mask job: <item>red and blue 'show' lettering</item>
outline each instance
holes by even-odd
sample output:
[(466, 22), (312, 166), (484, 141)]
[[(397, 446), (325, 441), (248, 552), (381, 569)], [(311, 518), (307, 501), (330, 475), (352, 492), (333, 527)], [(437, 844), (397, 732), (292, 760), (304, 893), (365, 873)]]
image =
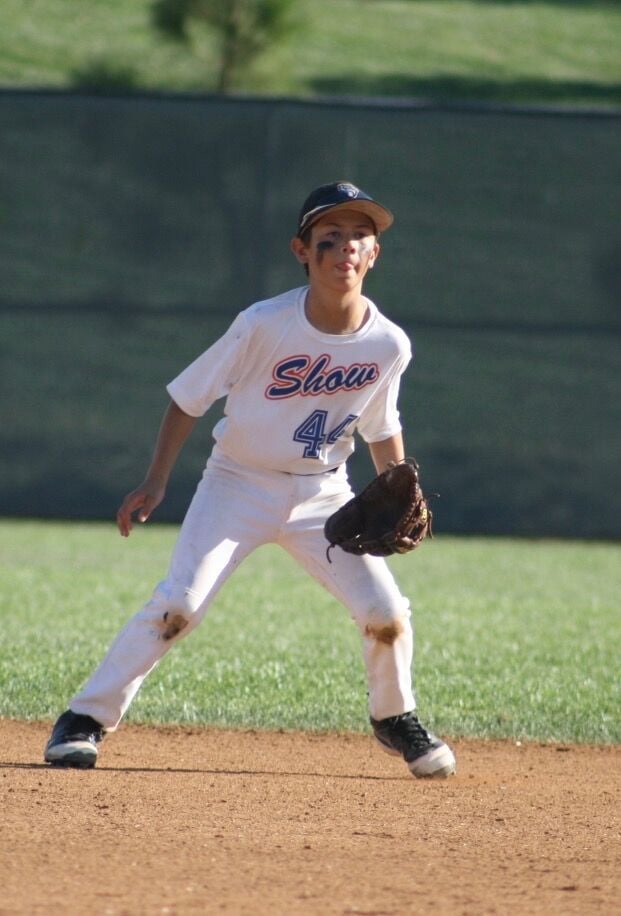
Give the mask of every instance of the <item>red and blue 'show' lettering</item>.
[(348, 366), (330, 366), (331, 358), (329, 354), (322, 354), (313, 361), (310, 356), (301, 354), (285, 358), (275, 365), (272, 373), (273, 381), (266, 389), (265, 396), (270, 399), (281, 399), (296, 396), (316, 396), (322, 394), (333, 394), (343, 390), (357, 390), (377, 381), (380, 375), (377, 363), (354, 363)]

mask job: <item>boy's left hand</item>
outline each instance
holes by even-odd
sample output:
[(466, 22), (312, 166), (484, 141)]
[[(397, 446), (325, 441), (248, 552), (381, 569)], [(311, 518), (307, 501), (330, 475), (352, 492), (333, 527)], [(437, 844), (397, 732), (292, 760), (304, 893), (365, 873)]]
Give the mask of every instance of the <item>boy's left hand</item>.
[(359, 555), (389, 556), (395, 553), (406, 553), (418, 547), (425, 537), (432, 537), (432, 513), (420, 487), (417, 462), (412, 457), (393, 463), (373, 480), (362, 492), (339, 509), (325, 522), (324, 533), (331, 547), (339, 546), (347, 552)]

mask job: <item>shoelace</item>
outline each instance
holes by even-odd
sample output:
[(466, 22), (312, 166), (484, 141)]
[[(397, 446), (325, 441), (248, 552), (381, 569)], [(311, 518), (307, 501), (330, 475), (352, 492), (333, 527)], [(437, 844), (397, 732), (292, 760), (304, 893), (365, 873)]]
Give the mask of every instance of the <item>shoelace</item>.
[(393, 731), (393, 736), (411, 748), (422, 749), (429, 747), (432, 743), (428, 733), (419, 721), (417, 717), (409, 714), (394, 717), (390, 724)]
[(100, 725), (90, 717), (81, 715), (74, 714), (73, 719), (68, 722), (62, 723), (60, 730), (60, 734), (70, 737), (74, 740), (94, 740), (99, 743), (103, 737), (103, 731)]

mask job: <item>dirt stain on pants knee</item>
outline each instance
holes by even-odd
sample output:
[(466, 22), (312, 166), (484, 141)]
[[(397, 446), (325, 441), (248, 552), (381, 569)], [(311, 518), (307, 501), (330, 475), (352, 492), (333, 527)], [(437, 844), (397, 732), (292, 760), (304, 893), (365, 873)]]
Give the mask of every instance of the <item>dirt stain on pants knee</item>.
[(382, 625), (377, 625), (367, 624), (364, 631), (364, 635), (386, 645), (392, 645), (403, 632), (404, 628), (400, 620), (396, 620)]
[(171, 616), (167, 610), (163, 616), (163, 628), (161, 636), (163, 640), (168, 641), (172, 639), (180, 633), (188, 624), (188, 620), (180, 613), (176, 613)]

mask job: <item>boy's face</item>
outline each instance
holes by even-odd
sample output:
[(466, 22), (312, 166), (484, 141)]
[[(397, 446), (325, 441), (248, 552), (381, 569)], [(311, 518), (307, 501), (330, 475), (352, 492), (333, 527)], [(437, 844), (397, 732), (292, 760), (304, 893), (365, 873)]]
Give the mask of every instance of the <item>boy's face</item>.
[(380, 247), (377, 241), (375, 226), (369, 217), (359, 211), (344, 208), (331, 211), (314, 223), (310, 231), (310, 239), (307, 243), (297, 237), (292, 240), (291, 247), (294, 254), (301, 263), (308, 265), (310, 280), (337, 290), (347, 291), (361, 284), (368, 270), (372, 268), (379, 254)]

